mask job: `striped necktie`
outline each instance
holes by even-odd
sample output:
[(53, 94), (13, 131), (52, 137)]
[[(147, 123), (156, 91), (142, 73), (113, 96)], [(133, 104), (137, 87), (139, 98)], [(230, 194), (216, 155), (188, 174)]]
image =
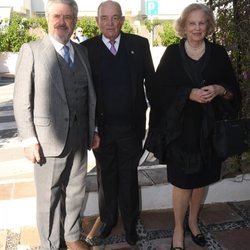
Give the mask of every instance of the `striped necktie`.
[(70, 58), (69, 48), (66, 44), (65, 46), (63, 46), (64, 55), (63, 56), (64, 59), (71, 69), (73, 65), (73, 64)]
[(109, 43), (111, 44), (110, 50), (113, 55), (116, 55), (117, 51), (114, 45), (116, 41), (111, 41), (110, 39)]

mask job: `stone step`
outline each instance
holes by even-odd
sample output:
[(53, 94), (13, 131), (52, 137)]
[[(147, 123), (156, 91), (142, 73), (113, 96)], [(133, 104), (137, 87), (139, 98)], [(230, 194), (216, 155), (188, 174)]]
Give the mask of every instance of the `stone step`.
[[(0, 185), (0, 229), (12, 227), (15, 225), (35, 225), (35, 209), (36, 205), (34, 181), (27, 178), (26, 182), (4, 184)], [(158, 165), (156, 166), (148, 166), (140, 167), (138, 173), (140, 189), (141, 203), (141, 210), (144, 211), (158, 209), (163, 209), (172, 208), (172, 185), (167, 182), (166, 175), (166, 170), (165, 166)], [(210, 186), (204, 203), (209, 204), (219, 202), (241, 201), (250, 200), (250, 174), (246, 174), (244, 175), (239, 175), (233, 178), (224, 179)], [(98, 214), (98, 199), (96, 175), (94, 172), (87, 175), (87, 189), (85, 202), (83, 206), (82, 216), (92, 216)], [(17, 208), (19, 212), (17, 213)]]

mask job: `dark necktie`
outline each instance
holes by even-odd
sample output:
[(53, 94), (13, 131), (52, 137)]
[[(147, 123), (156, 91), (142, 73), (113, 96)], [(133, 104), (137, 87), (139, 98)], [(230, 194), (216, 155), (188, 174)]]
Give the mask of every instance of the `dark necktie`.
[(70, 68), (74, 65), (73, 64), (70, 58), (69, 48), (66, 44), (63, 48), (64, 52), (64, 56), (63, 57), (66, 62), (69, 66)]
[(116, 41), (110, 41), (112, 40), (109, 41), (111, 45), (110, 50), (113, 55), (116, 55), (117, 52), (115, 46), (114, 45)]

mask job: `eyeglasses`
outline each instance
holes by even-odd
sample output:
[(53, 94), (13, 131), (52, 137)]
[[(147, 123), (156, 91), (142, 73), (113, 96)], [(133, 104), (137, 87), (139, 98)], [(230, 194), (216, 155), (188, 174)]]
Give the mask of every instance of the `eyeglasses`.
[(51, 15), (52, 19), (56, 21), (56, 20), (60, 20), (62, 17), (64, 21), (66, 21), (70, 22), (76, 19), (75, 18), (75, 17), (71, 15), (65, 15), (57, 14), (53, 14)]

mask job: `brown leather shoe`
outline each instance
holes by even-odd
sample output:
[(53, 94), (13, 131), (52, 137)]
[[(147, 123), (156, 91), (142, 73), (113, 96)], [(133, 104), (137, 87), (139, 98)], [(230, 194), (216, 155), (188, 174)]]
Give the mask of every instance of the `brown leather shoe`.
[(88, 245), (84, 244), (85, 243), (79, 240), (78, 241), (70, 242), (66, 242), (66, 244), (69, 250), (88, 250), (90, 249)]

